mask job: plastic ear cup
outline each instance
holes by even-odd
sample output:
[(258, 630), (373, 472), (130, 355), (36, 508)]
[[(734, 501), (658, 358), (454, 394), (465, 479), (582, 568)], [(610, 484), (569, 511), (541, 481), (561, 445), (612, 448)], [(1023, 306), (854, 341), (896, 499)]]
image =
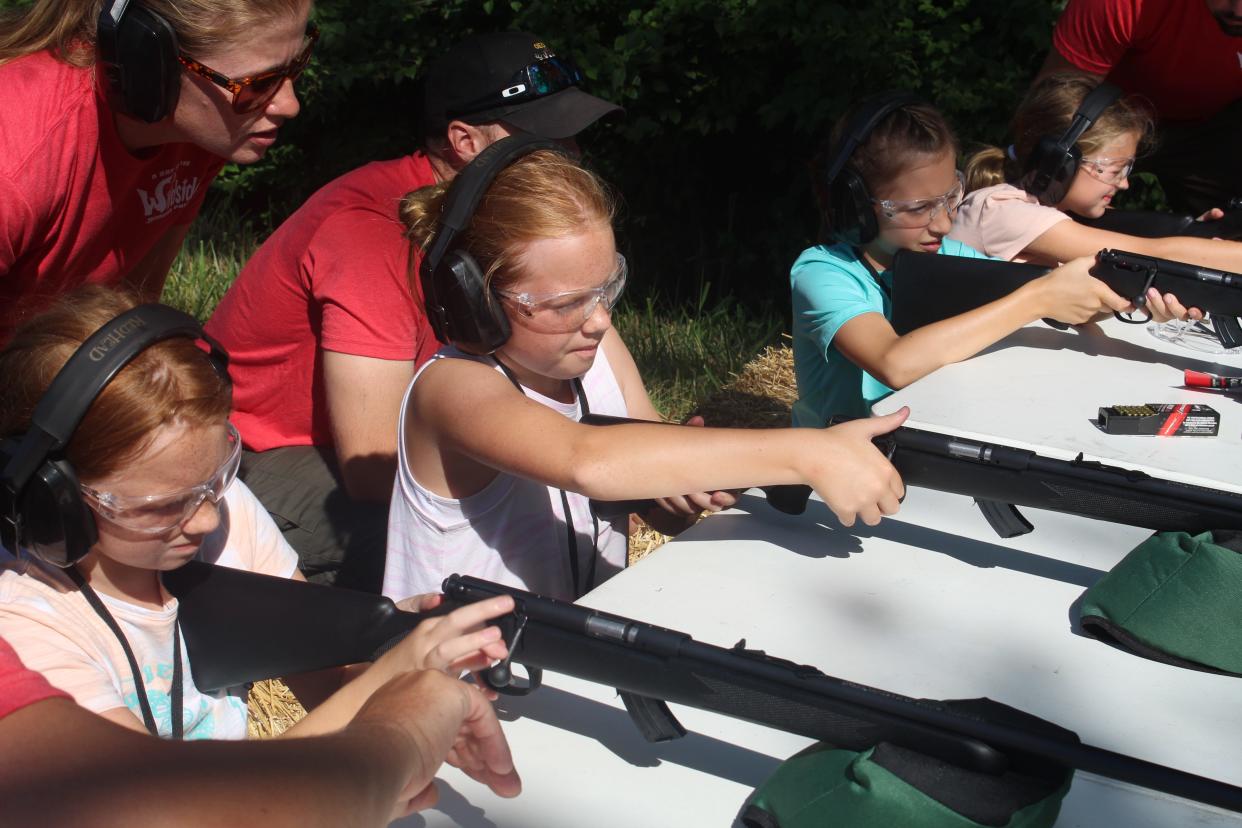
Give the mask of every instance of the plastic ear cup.
[(179, 97), (180, 77), (179, 48), (174, 30), (163, 17), (136, 3), (131, 3), (114, 31), (106, 34), (100, 30), (101, 54), (116, 105), (126, 114), (149, 123), (157, 122), (171, 115)]
[(879, 229), (869, 192), (864, 181), (852, 167), (847, 165), (828, 185), (828, 211), (829, 232), (836, 241), (855, 246), (861, 246), (875, 239)]
[(490, 354), (505, 344), (511, 335), (510, 323), (500, 303), (487, 286), (485, 276), (471, 255), (463, 250), (454, 250), (446, 253), (434, 275), (437, 283), (436, 294), (441, 299), (449, 341), (464, 352), (479, 355)]
[(70, 463), (65, 460), (47, 460), (36, 472), (24, 488), (19, 498), (19, 507), (22, 523), (21, 546), (47, 563), (62, 568), (68, 567), (86, 555), (98, 540), (94, 516), (82, 497), (78, 481)]
[(1081, 159), (1081, 150), (1075, 145), (1068, 148), (1063, 147), (1058, 139), (1050, 136), (1043, 136), (1032, 152), (1026, 166), (1031, 171), (1024, 179), (1024, 189), (1046, 206), (1054, 206), (1065, 198)]

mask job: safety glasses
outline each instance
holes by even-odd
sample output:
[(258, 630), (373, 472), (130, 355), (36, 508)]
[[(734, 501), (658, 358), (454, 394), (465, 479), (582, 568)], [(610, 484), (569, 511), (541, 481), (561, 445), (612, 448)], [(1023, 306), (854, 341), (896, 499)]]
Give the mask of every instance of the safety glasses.
[(450, 116), (465, 115), (536, 99), (581, 84), (583, 79), (582, 73), (570, 59), (551, 57), (533, 62), (515, 73), (505, 88), (475, 99), (450, 112)]
[(287, 78), (291, 83), (296, 80), (308, 65), (319, 34), (318, 28), (313, 24), (308, 24), (305, 43), (301, 51), (293, 61), (285, 66), (250, 76), (234, 79), (214, 70), (199, 62), (182, 54), (178, 54), (178, 60), (186, 70), (200, 76), (233, 93), (232, 109), (239, 114), (248, 114), (263, 108), (276, 94)]
[(1110, 158), (1104, 157), (1082, 158), (1080, 162), (1080, 168), (1090, 176), (1106, 184), (1114, 185), (1127, 178), (1133, 169), (1136, 158), (1132, 156), (1124, 158)]
[(151, 535), (163, 535), (181, 526), (190, 519), (207, 498), (217, 504), (237, 475), (240, 463), (242, 443), (236, 430), (230, 423), (227, 430), (227, 458), (208, 480), (195, 486), (165, 494), (145, 496), (125, 496), (99, 491), (84, 485), (79, 486), (83, 496), (94, 511), (108, 522), (137, 533)]
[(884, 216), (895, 226), (907, 229), (914, 229), (928, 226), (943, 209), (951, 219), (955, 215), (964, 198), (964, 178), (960, 170), (957, 174), (957, 184), (948, 192), (942, 195), (930, 198), (911, 200), (886, 200), (872, 199), (873, 203), (879, 206)]
[(514, 320), (523, 326), (540, 333), (566, 333), (579, 329), (592, 315), (601, 302), (607, 311), (611, 312), (623, 291), (628, 276), (628, 267), (625, 257), (618, 253), (616, 270), (603, 285), (598, 287), (544, 294), (517, 293), (500, 290), (494, 291), (515, 310)]

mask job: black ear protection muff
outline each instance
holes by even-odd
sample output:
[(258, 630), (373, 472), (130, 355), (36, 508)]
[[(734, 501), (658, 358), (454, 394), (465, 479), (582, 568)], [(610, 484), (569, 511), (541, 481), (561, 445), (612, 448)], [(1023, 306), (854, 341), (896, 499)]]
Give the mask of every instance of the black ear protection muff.
[(458, 174), (448, 190), (432, 243), (426, 251), (421, 265), (420, 274), (427, 317), (438, 339), (470, 354), (483, 355), (492, 353), (506, 342), (510, 335), (509, 321), (499, 301), (486, 286), (485, 275), (468, 251), (451, 248), (458, 234), (468, 226), (486, 191), (500, 171), (519, 158), (539, 150), (566, 151), (560, 144), (527, 133), (505, 138), (487, 147)]
[(1076, 142), (1122, 94), (1117, 86), (1102, 82), (1083, 99), (1064, 134), (1058, 137), (1047, 135), (1041, 137), (1026, 161), (1022, 185), (1025, 191), (1037, 197), (1040, 203), (1047, 206), (1054, 206), (1064, 199), (1082, 158), (1081, 150)]
[(106, 74), (108, 91), (116, 107), (125, 114), (149, 123), (157, 122), (171, 114), (177, 103), (180, 87), (179, 47), (173, 27), (162, 17), (139, 3), (128, 0), (105, 0), (97, 24), (97, 62)]
[(858, 171), (849, 161), (855, 150), (866, 139), (881, 120), (903, 106), (919, 102), (920, 98), (907, 91), (896, 91), (877, 96), (867, 101), (846, 125), (833, 149), (825, 174), (824, 183), (825, 200), (824, 209), (829, 232), (834, 240), (854, 246), (860, 246), (874, 240), (878, 234), (879, 228), (872, 202), (872, 196)]
[(220, 346), (208, 337), (194, 318), (164, 305), (148, 304), (131, 309), (108, 322), (88, 338), (65, 363), (37, 404), (26, 433), (0, 439), (0, 541), (13, 553), (22, 548), (56, 567), (68, 567), (84, 556), (98, 539), (93, 515), (81, 495), (77, 476), (64, 454), (65, 447), (96, 397), (124, 366), (150, 345), (165, 339), (182, 336), (205, 341), (211, 349), (207, 355), (218, 373), (228, 383), (227, 356)]

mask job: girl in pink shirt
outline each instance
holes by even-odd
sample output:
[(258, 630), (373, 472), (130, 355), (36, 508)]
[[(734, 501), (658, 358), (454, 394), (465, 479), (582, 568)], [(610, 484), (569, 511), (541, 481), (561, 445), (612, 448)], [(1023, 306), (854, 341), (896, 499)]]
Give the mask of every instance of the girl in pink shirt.
[[(187, 334), (156, 341), (122, 367), (89, 405), (62, 454), (78, 480), (97, 538), (83, 557), (64, 566), (36, 532), (29, 535), (31, 547), (0, 554), (0, 633), (30, 666), (85, 707), (124, 726), (158, 735), (191, 738), (244, 738), (246, 734), (246, 687), (210, 693), (196, 688), (177, 624), (177, 601), (165, 590), (159, 574), (194, 559), (299, 580), (296, 557), (264, 510), (236, 476), (240, 452), (238, 436), (228, 422), (231, 387), (219, 368)], [(357, 665), (288, 681), (312, 712), (289, 731), (297, 735), (327, 732), (345, 724), (376, 688), (401, 671), (429, 668), (457, 671), (480, 667), (506, 653), (497, 628), (478, 629), (483, 622), (513, 608), (509, 598), (461, 609), (425, 623), (373, 665)], [(34, 411), (56, 375), (85, 340), (139, 304), (133, 295), (87, 287), (22, 326), (0, 357), (0, 437), (7, 438), (0, 456), (7, 479), (13, 446), (26, 446), (20, 435), (31, 430)], [(26, 483), (16, 497), (26, 510), (52, 508), (22, 501)], [(414, 608), (431, 608), (439, 599), (412, 599)]]
[[(1094, 256), (1102, 249), (1111, 248), (1236, 272), (1242, 268), (1242, 243), (1186, 237), (1146, 238), (1095, 228), (1070, 220), (1069, 212), (1089, 219), (1103, 216), (1117, 192), (1128, 188), (1128, 177), (1140, 148), (1152, 130), (1151, 117), (1134, 97), (1122, 97), (1106, 107), (1075, 143), (1083, 157), (1067, 186), (1035, 192), (1031, 158), (1043, 136), (1064, 136), (1081, 104), (1097, 85), (1095, 81), (1075, 74), (1049, 75), (1035, 83), (1017, 111), (1012, 124), (1013, 144), (1007, 151), (990, 146), (968, 158), (965, 173), (968, 194), (954, 221), (951, 236), (994, 257), (1054, 265), (1077, 257)], [(1153, 287), (1146, 298), (1155, 315), (1185, 317), (1186, 311), (1172, 294), (1160, 295)], [(1190, 319), (1203, 318), (1197, 309), (1190, 310)], [(1219, 211), (1203, 218), (1219, 217)]]

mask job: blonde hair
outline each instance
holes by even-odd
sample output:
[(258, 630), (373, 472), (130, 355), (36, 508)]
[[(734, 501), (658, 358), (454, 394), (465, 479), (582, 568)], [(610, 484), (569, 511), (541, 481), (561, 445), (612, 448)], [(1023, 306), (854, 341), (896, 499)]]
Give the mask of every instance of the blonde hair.
[[(455, 246), (470, 253), (484, 273), (487, 285), (502, 288), (521, 277), (518, 260), (525, 244), (541, 239), (571, 236), (600, 223), (611, 225), (616, 213), (616, 198), (600, 178), (560, 152), (541, 150), (522, 157), (499, 172), (488, 188), (469, 224), (455, 237)], [(413, 245), (426, 250), (434, 239), (438, 222), (450, 184), (442, 183), (421, 188), (406, 195), (399, 208), (399, 216)], [(411, 269), (410, 279), (417, 282), (417, 274)]]
[[(1060, 136), (1068, 129), (1079, 106), (1098, 84), (1095, 80), (1077, 73), (1061, 73), (1043, 77), (1033, 85), (1020, 105), (1011, 123), (1013, 157), (1005, 150), (995, 147), (986, 147), (972, 154), (966, 161), (964, 172), (967, 192), (1007, 182), (1018, 183), (1027, 172), (1025, 164), (1044, 135)], [(1104, 110), (1076, 142), (1084, 157), (1092, 156), (1117, 139), (1128, 134), (1137, 134), (1141, 146), (1150, 141), (1154, 126), (1151, 113), (1142, 101), (1132, 96), (1123, 96)]]
[[(81, 479), (99, 479), (117, 472), (149, 445), (159, 427), (172, 424), (211, 425), (225, 422), (231, 408), (231, 389), (201, 349), (188, 337), (172, 337), (148, 347), (119, 371), (93, 402), (66, 447), (66, 455)], [(0, 436), (13, 435), (28, 430), (34, 409), (60, 369), (91, 334), (118, 315), (142, 303), (137, 294), (92, 285), (62, 296), (50, 309), (23, 322), (0, 355)]]
[[(82, 68), (94, 64), (97, 23), (104, 0), (36, 0), (26, 8), (0, 12), (0, 64), (25, 55), (48, 49), (60, 60)], [(200, 55), (224, 45), (237, 43), (245, 38), (244, 32), (282, 16), (300, 14), (309, 0), (140, 0), (134, 0), (135, 4), (141, 5), (165, 19), (175, 32), (179, 48), (189, 55)]]

